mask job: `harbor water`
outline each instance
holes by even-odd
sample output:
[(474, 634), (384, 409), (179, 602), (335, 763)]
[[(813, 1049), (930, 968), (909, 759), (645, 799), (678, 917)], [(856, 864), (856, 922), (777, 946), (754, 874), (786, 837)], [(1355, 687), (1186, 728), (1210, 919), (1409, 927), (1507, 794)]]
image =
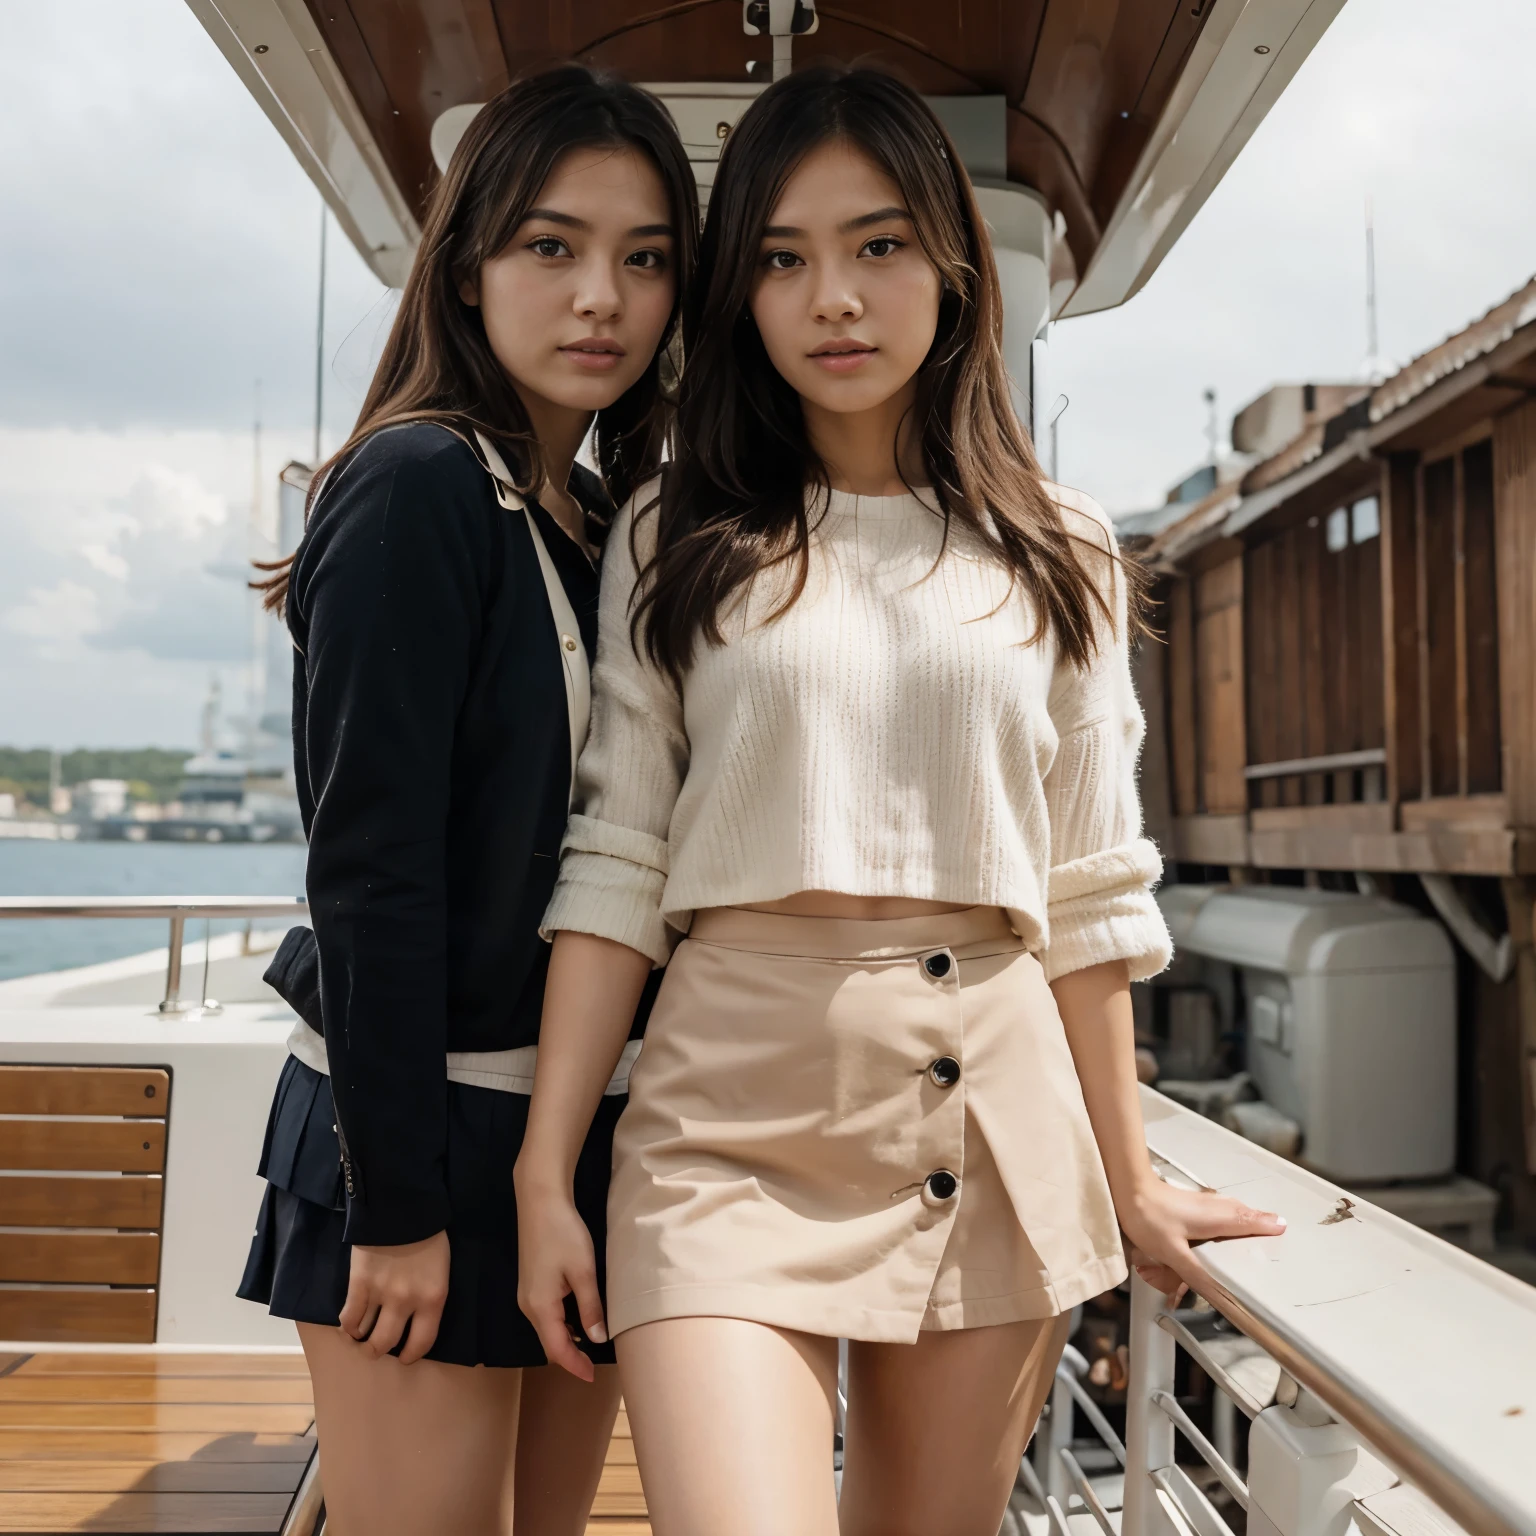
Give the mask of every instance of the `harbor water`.
[[(128, 896), (303, 895), (306, 848), (300, 844), (203, 844), (0, 840), (0, 896)], [(168, 936), (164, 920), (48, 920), (0, 921), (0, 980), (106, 961), (164, 946)], [(186, 936), (189, 945), (203, 937), (203, 923), (188, 922)], [(244, 921), (214, 922), (212, 932), (239, 931)]]

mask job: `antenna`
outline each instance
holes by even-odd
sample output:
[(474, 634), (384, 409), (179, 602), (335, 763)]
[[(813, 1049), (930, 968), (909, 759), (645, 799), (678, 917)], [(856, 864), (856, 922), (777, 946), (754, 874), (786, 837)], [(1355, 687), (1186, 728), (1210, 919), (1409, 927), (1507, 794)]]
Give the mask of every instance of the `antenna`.
[(317, 469), (321, 461), (321, 443), (323, 404), (323, 376), (326, 279), (326, 252), (328, 209), (322, 197), (321, 207), (315, 369), (315, 407), (312, 462)]
[(1202, 397), (1207, 407), (1208, 413), (1206, 432), (1208, 440), (1208, 462), (1213, 468), (1218, 464), (1219, 428), (1217, 407), (1218, 397), (1215, 387), (1207, 387), (1203, 392)]
[(1366, 380), (1377, 383), (1383, 375), (1379, 350), (1376, 282), (1373, 198), (1367, 194), (1365, 201), (1366, 308), (1366, 333), (1367, 347), (1364, 369)]

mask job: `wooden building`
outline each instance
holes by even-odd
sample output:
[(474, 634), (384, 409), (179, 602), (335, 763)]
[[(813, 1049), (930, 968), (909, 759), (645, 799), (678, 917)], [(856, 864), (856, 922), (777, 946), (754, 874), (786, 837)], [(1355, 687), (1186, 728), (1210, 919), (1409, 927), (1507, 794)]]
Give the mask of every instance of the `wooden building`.
[(1506, 1214), (1523, 1236), (1536, 1237), (1536, 960), (1532, 946), (1536, 864), (1536, 280), (1381, 384), (1303, 400), (1296, 435), (1156, 534), (1141, 552), (1156, 574), (1157, 626), (1167, 644), (1143, 648), (1140, 679), (1150, 724), (1144, 782), (1149, 824), (1171, 862), (1226, 871), (1234, 879), (1351, 883), (1362, 873), (1422, 900), (1416, 876), (1447, 876), (1494, 943), (1507, 931), (1514, 963), (1503, 981), (1472, 965), (1463, 979), (1463, 1171), (1496, 1184), (1510, 1196)]

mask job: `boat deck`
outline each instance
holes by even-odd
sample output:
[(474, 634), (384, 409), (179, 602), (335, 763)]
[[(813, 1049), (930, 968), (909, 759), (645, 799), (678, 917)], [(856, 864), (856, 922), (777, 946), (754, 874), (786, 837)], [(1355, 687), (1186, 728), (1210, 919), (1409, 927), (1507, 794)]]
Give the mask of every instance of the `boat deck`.
[[(315, 1445), (311, 1388), (302, 1358), (296, 1355), (103, 1353), (0, 1354), (0, 1532), (279, 1533)], [(626, 1418), (620, 1414), (587, 1536), (650, 1536)]]

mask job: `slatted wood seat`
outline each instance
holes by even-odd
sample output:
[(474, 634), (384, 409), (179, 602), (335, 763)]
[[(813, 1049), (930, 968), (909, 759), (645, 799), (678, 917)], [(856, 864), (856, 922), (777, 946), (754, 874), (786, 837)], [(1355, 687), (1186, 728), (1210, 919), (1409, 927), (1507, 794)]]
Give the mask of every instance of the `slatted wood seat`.
[[(190, 1355), (82, 1352), (0, 1356), (0, 1533), (112, 1532), (123, 1533), (280, 1533), (315, 1445), (311, 1386), (300, 1355)], [(620, 1412), (587, 1536), (651, 1536), (627, 1419)]]
[(0, 1065), (0, 1117), (0, 1159), (0, 1229), (0, 1301), (0, 1338), (30, 1341), (152, 1343), (155, 1335), (165, 1155), (171, 1081), (169, 1072), (160, 1068)]

